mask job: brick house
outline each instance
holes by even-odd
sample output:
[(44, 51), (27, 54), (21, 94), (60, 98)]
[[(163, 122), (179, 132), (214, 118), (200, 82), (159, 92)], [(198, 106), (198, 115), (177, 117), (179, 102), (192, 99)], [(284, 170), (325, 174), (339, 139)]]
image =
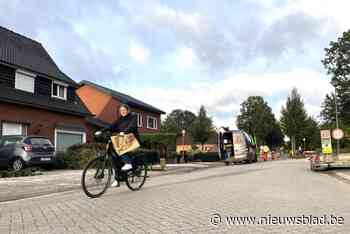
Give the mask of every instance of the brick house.
[(119, 116), (118, 109), (119, 111), (119, 106), (123, 103), (129, 105), (132, 111), (138, 115), (138, 125), (140, 133), (155, 133), (160, 132), (161, 114), (165, 114), (165, 112), (149, 104), (145, 103), (130, 96), (107, 88), (96, 84), (92, 82), (86, 80), (79, 82), (80, 86), (77, 91), (77, 94), (91, 113), (96, 116), (93, 118), (89, 118), (90, 123), (98, 121), (99, 123), (107, 125), (110, 124), (116, 120)]
[(204, 152), (218, 152), (218, 136), (215, 134), (211, 135), (205, 144), (203, 144), (203, 146), (199, 143), (193, 141), (192, 137), (187, 134), (186, 134), (183, 140), (182, 136), (180, 136), (177, 138), (176, 145), (176, 151), (177, 153), (181, 153), (183, 151), (188, 152), (193, 150), (193, 146), (195, 146), (199, 149)]
[(86, 120), (91, 114), (80, 99), (75, 92), (79, 85), (61, 71), (44, 48), (40, 43), (2, 27), (0, 27), (0, 135), (39, 135), (48, 137), (55, 145), (57, 150), (63, 150), (73, 144), (91, 141), (93, 137), (90, 133), (94, 129), (96, 124), (88, 123)]

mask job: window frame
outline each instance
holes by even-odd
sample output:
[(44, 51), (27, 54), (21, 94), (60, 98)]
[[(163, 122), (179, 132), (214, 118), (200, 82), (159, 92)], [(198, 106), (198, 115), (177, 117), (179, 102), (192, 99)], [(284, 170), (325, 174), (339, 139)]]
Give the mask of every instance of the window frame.
[[(51, 97), (54, 98), (60, 99), (63, 100), (67, 100), (68, 85), (64, 83), (57, 81), (52, 81), (51, 88)], [(64, 97), (61, 97), (59, 94), (60, 87), (63, 87), (64, 89)], [(54, 86), (56, 83), (57, 87), (56, 91), (57, 95), (54, 95)]]
[(2, 136), (10, 136), (8, 135), (4, 135), (4, 124), (13, 124), (20, 125), (21, 129), (20, 128), (21, 133), (20, 136), (27, 136), (28, 134), (28, 124), (19, 122), (9, 121), (0, 121), (1, 135)]
[(60, 133), (73, 134), (78, 135), (82, 135), (82, 144), (85, 144), (86, 142), (86, 134), (87, 136), (86, 132), (78, 131), (74, 131), (58, 129), (55, 129), (54, 142), (54, 146), (56, 151), (58, 150), (57, 145), (57, 141), (58, 139), (57, 134)]
[[(158, 119), (156, 117), (147, 115), (147, 128), (150, 129), (157, 130), (158, 128)], [(149, 124), (149, 120), (152, 119), (154, 120), (154, 125), (155, 125), (154, 127), (150, 127)]]
[(140, 128), (144, 127), (143, 126), (143, 122), (142, 113), (138, 112), (136, 112), (137, 118), (137, 126)]
[[(34, 94), (35, 92), (35, 79), (37, 75), (33, 73), (25, 71), (20, 69), (16, 69), (15, 74), (15, 89), (30, 93)], [(29, 90), (25, 88), (21, 88), (19, 84), (19, 80), (18, 79), (22, 78), (25, 77), (25, 79), (30, 80), (32, 82), (32, 86), (30, 90)]]

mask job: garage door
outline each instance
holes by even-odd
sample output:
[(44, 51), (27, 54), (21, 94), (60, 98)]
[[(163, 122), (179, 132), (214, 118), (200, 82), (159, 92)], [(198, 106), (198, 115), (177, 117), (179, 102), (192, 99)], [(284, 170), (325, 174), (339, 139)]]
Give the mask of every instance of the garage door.
[(56, 150), (59, 151), (64, 151), (73, 145), (85, 143), (85, 133), (83, 132), (76, 132), (60, 131), (56, 131)]

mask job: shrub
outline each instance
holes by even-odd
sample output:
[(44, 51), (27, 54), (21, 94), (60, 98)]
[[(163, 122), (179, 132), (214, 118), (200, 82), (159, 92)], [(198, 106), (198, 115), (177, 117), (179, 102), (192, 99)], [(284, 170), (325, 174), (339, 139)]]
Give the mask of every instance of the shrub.
[(216, 152), (199, 152), (201, 153), (197, 153), (193, 155), (193, 160), (196, 161), (209, 162), (220, 161), (220, 158), (218, 153)]
[(131, 156), (131, 157), (136, 155), (140, 155), (146, 164), (156, 164), (160, 162), (160, 155), (158, 151), (156, 150), (144, 149), (142, 148), (128, 154)]
[(57, 154), (56, 167), (58, 169), (82, 169), (89, 161), (97, 156), (97, 155), (105, 150), (105, 145), (101, 143), (89, 143), (91, 144), (86, 144), (74, 145), (69, 148), (68, 148), (66, 152), (61, 152)]
[(166, 159), (167, 163), (174, 163), (180, 155), (180, 153), (179, 155), (176, 151), (172, 151), (174, 152), (170, 152), (167, 156)]
[[(105, 151), (105, 144), (99, 143), (92, 143), (88, 144), (75, 145), (69, 148), (66, 152), (62, 152), (57, 154), (56, 167), (58, 169), (83, 169), (84, 167), (89, 161)], [(137, 150), (129, 153), (130, 156), (141, 155), (142, 159), (148, 164), (152, 164), (159, 163), (160, 159), (158, 151), (154, 150), (142, 149)]]

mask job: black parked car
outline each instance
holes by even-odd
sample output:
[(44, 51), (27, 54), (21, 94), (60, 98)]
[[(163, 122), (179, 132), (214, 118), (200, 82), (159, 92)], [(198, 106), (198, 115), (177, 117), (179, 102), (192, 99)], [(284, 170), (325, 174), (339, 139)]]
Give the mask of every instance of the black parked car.
[(16, 171), (22, 170), (25, 166), (42, 166), (46, 167), (51, 166), (55, 163), (56, 159), (55, 148), (48, 138), (40, 136), (4, 136), (0, 138), (0, 167), (7, 167)]

